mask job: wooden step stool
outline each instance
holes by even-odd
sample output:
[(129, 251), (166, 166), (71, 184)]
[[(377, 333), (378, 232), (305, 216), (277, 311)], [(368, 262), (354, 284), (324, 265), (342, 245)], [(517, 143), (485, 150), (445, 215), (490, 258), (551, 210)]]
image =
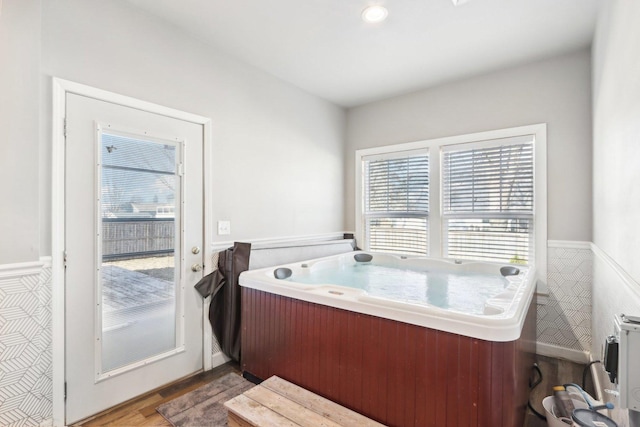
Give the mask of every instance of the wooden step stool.
[(287, 381), (273, 375), (265, 381), (242, 394), (226, 402), (225, 406), (228, 410), (228, 423), (230, 427), (284, 427), (291, 426), (316, 427), (320, 426), (333, 427), (344, 426), (373, 427), (379, 427), (383, 425)]

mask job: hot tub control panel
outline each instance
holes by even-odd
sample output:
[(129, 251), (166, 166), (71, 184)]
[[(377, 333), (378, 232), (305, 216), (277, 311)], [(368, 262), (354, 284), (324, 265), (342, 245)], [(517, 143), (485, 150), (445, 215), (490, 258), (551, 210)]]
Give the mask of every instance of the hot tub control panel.
[(618, 349), (618, 370), (617, 374), (620, 394), (620, 403), (621, 407), (640, 412), (640, 318), (622, 314), (615, 316), (615, 334), (619, 342)]

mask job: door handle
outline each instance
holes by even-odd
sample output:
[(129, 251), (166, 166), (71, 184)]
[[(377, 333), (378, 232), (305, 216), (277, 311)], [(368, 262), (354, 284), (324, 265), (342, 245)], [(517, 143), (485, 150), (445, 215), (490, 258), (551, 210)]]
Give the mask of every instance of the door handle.
[(202, 270), (203, 268), (202, 264), (196, 263), (191, 266), (191, 270), (194, 272), (198, 272)]

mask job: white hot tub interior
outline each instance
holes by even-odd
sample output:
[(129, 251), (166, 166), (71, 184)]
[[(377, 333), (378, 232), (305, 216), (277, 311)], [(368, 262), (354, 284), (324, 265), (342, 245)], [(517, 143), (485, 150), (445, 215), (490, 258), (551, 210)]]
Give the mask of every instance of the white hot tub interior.
[(251, 271), (243, 273), (240, 280), (242, 286), (367, 314), (371, 314), (475, 337), (502, 341), (517, 338), (534, 290), (533, 269), (526, 266), (467, 261), (463, 262), (422, 257), (405, 257), (391, 254), (353, 252), (310, 261), (290, 264), (279, 267)]

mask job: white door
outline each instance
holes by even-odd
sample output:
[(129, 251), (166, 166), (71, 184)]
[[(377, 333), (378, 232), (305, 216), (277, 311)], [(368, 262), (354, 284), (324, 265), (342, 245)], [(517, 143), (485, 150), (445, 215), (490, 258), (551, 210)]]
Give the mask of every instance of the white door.
[(68, 93), (66, 106), (65, 224), (66, 258), (65, 296), (66, 423), (72, 423), (199, 370), (203, 368), (203, 303), (193, 286), (202, 276), (203, 246), (203, 129), (201, 125), (79, 95)]

